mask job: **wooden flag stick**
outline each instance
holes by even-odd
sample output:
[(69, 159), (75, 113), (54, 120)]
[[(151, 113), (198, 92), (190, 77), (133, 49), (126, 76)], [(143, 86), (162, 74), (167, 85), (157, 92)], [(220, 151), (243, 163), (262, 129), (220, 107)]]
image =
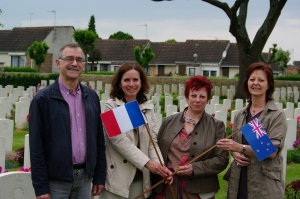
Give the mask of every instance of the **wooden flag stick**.
[[(164, 166), (161, 159), (156, 147), (156, 146), (152, 138), (148, 124), (147, 122), (145, 125), (145, 126), (147, 130), (149, 137), (154, 148), (157, 156), (162, 167), (164, 167)], [(170, 184), (170, 189), (174, 199), (176, 199), (175, 193), (171, 185)], [(147, 193), (146, 191), (145, 193)]]
[[(217, 146), (216, 144), (214, 145), (202, 153), (197, 156), (193, 159), (187, 163), (184, 165), (186, 165), (190, 164), (194, 162), (207, 153), (216, 147)], [(150, 191), (165, 181), (164, 180), (163, 178), (162, 180), (158, 182), (147, 190), (142, 193), (133, 199), (137, 199), (144, 195), (146, 193)], [(231, 134), (227, 136), (226, 135), (226, 139), (227, 139), (233, 136), (241, 130), (238, 129)], [(176, 171), (171, 174), (174, 175), (178, 172)]]

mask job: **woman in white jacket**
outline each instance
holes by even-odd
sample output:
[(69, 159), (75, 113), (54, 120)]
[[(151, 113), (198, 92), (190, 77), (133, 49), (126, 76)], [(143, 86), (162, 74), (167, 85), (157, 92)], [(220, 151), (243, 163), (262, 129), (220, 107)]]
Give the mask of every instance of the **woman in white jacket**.
[[(160, 164), (159, 160), (150, 139), (145, 126), (140, 126), (140, 127), (114, 137), (110, 138), (106, 135), (107, 178), (105, 184), (105, 189), (100, 195), (100, 199), (129, 199), (134, 198), (144, 191), (151, 187), (150, 176), (150, 172), (158, 174), (165, 178), (168, 183), (172, 183), (173, 179), (171, 175), (172, 172)], [(110, 94), (111, 99), (105, 102), (105, 111), (115, 108), (133, 100), (137, 100), (140, 108), (149, 127), (152, 138), (155, 144), (162, 161), (161, 153), (157, 144), (157, 136), (155, 118), (152, 104), (148, 103), (146, 95), (149, 90), (149, 83), (144, 69), (136, 63), (123, 63), (112, 79), (112, 88)], [(152, 192), (145, 193), (143, 198), (148, 198)]]

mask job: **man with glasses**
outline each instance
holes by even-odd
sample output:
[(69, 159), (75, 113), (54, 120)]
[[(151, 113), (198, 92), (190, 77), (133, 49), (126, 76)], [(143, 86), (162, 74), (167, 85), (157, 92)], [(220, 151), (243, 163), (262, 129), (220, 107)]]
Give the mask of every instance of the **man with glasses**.
[[(91, 195), (99, 195), (104, 188), (106, 175), (106, 162), (104, 136), (102, 122), (100, 118), (100, 105), (99, 98), (95, 91), (83, 85), (79, 81), (79, 77), (83, 71), (85, 62), (82, 48), (76, 44), (72, 43), (64, 46), (60, 49), (58, 58), (56, 61), (57, 66), (60, 70), (60, 74), (58, 78), (54, 83), (38, 92), (32, 101), (30, 107), (29, 115), (30, 155), (32, 170), (32, 181), (37, 199), (56, 199), (60, 198), (77, 199), (86, 199), (91, 197)], [(93, 184), (91, 193), (91, 181)]]

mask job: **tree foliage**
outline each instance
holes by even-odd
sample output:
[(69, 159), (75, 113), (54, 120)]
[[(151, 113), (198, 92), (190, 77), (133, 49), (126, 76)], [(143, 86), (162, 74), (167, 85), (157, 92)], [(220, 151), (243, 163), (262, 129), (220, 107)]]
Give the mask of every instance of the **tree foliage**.
[(240, 63), (239, 71), (239, 75), (238, 86), (235, 98), (245, 98), (242, 93), (242, 83), (247, 69), (251, 63), (260, 61), (260, 56), (266, 43), (276, 24), (278, 20), (282, 10), (288, 0), (269, 0), (270, 4), (269, 11), (263, 23), (258, 30), (252, 42), (250, 40), (247, 32), (246, 23), (248, 7), (249, 0), (236, 0), (232, 7), (229, 7), (227, 3), (216, 0), (201, 0), (208, 3), (221, 9), (225, 12), (227, 16), (230, 20), (230, 24), (229, 31), (236, 39), (237, 44), (239, 52), (239, 65)]
[(144, 50), (142, 53), (140, 48), (139, 46), (135, 46), (134, 51), (134, 56), (136, 61), (142, 66), (148, 70), (149, 65), (150, 61), (154, 58), (155, 54), (153, 53), (150, 45), (147, 45), (144, 49)]
[(37, 67), (38, 72), (40, 72), (40, 69), (41, 65), (45, 60), (49, 46), (44, 42), (40, 41), (35, 41), (28, 47), (27, 51), (31, 59), (33, 59)]
[(165, 42), (169, 43), (173, 43), (178, 42), (174, 39), (169, 39)]
[(88, 30), (90, 30), (94, 32), (96, 35), (98, 39), (99, 37), (96, 31), (95, 20), (95, 19), (94, 15), (92, 15), (89, 22), (88, 26)]
[(119, 31), (109, 36), (109, 40), (110, 39), (125, 40), (134, 39), (133, 36), (127, 33), (121, 32), (123, 31)]
[(100, 61), (102, 58), (101, 52), (100, 50), (95, 48), (96, 49), (94, 49), (87, 54), (89, 54), (88, 61), (91, 62), (92, 62), (91, 68), (93, 69), (94, 64), (95, 62), (97, 66), (99, 60)]
[[(0, 23), (0, 27), (4, 27), (4, 25)], [(0, 8), (0, 16), (2, 12), (2, 11)]]
[(277, 46), (277, 44), (273, 44), (273, 46), (269, 51), (269, 56), (267, 60), (265, 60), (262, 56), (261, 58), (264, 62), (270, 64), (275, 63), (279, 67), (282, 72), (282, 74), (286, 74), (285, 73), (287, 66), (287, 65), (291, 58), (290, 57), (290, 51), (285, 51), (281, 48), (278, 49)]
[[(95, 46), (95, 42), (97, 38), (97, 36), (93, 31), (89, 30), (84, 30), (78, 29), (73, 32), (73, 37), (78, 44), (80, 45), (84, 52), (85, 56), (85, 60), (87, 60), (87, 54), (93, 50), (94, 50)], [(86, 74), (87, 72), (87, 63), (86, 61), (85, 72)]]

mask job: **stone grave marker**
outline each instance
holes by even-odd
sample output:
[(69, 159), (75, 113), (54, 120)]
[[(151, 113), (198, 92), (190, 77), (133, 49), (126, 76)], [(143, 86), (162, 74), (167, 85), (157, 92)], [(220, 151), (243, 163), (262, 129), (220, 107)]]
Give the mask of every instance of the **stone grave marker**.
[(233, 95), (235, 95), (236, 92), (235, 85), (230, 85), (230, 89), (231, 89)]
[(102, 91), (103, 84), (101, 80), (100, 82), (99, 79), (96, 83), (97, 85), (96, 89), (100, 91)]
[(294, 91), (294, 103), (296, 104), (299, 100), (299, 91)]
[(46, 87), (47, 85), (47, 80), (41, 80), (41, 86)]
[(110, 99), (110, 97), (108, 93), (102, 93), (101, 96), (101, 101), (108, 101), (106, 100)]
[(0, 97), (0, 101), (3, 105), (5, 110), (5, 115), (9, 115), (9, 116), (11, 115), (12, 103), (10, 102), (8, 97)]
[(13, 85), (6, 85), (5, 87), (7, 91), (7, 93), (13, 93)]
[(273, 93), (273, 97), (275, 102), (279, 102), (280, 100), (280, 92), (276, 91)]
[(185, 99), (181, 99), (183, 100), (180, 100), (180, 107), (179, 105), (180, 109), (180, 113), (181, 111), (182, 113), (187, 106), (188, 105)]
[(214, 96), (220, 96), (221, 92), (220, 94), (220, 86), (215, 86), (214, 89)]
[(162, 123), (162, 114), (160, 113), (154, 113), (156, 120), (156, 131), (158, 132), (159, 129)]
[(243, 99), (236, 99), (235, 102), (235, 110), (241, 110), (243, 107)]
[(26, 127), (28, 127), (27, 115), (29, 114), (29, 107), (26, 102), (22, 102), (23, 101), (19, 102), (16, 102), (16, 107), (15, 118), (16, 126), (18, 129), (22, 129)]
[(1, 101), (0, 104), (0, 118), (5, 118), (6, 114), (6, 111), (3, 103)]
[(4, 172), (5, 170), (5, 156), (6, 152), (5, 143), (5, 138), (2, 136), (0, 136), (0, 165), (2, 168), (2, 172), (1, 170), (0, 174)]
[(171, 115), (177, 112), (178, 112), (178, 108), (177, 105), (168, 105), (166, 111), (166, 117)]
[(276, 104), (278, 108), (283, 109), (283, 104), (279, 102), (276, 102), (278, 103), (274, 103)]
[(5, 88), (0, 88), (0, 97), (7, 97), (7, 89)]
[(173, 97), (171, 96), (165, 96), (165, 105), (164, 110), (167, 111), (167, 106), (169, 105), (173, 105)]
[(156, 91), (154, 92), (161, 94), (162, 96), (162, 85), (158, 84), (156, 86)]
[(227, 91), (227, 89), (228, 91), (227, 86), (222, 86), (222, 96), (224, 96), (228, 94)]
[(297, 133), (296, 124), (296, 120), (292, 118), (288, 118), (287, 121), (287, 132), (285, 140), (285, 145), (287, 146), (287, 150), (291, 150), (294, 149), (293, 146), (293, 144), (296, 139), (296, 131)]
[(229, 108), (231, 111), (231, 100), (229, 99), (224, 99), (223, 102), (223, 110), (226, 112), (228, 112)]
[(1, 136), (5, 138), (5, 147), (6, 151), (12, 151), (13, 132), (13, 120), (8, 119), (4, 118), (0, 119), (0, 136)]
[(218, 111), (215, 111), (215, 118), (219, 120), (223, 121), (223, 122), (226, 128), (227, 124), (227, 112), (226, 112), (222, 110)]
[(164, 93), (170, 93), (170, 85), (166, 84), (164, 84)]
[(24, 163), (23, 167), (26, 168), (32, 167), (31, 166), (30, 159), (30, 155), (29, 140), (29, 134), (27, 134), (25, 135), (24, 152)]
[(0, 198), (3, 199), (32, 199), (36, 198), (31, 179), (31, 173), (29, 172), (6, 172), (8, 173), (4, 173), (0, 174)]
[(108, 91), (108, 94), (110, 92), (111, 88), (111, 84), (105, 84), (105, 92)]
[(94, 91), (95, 89), (95, 82), (93, 81), (89, 81), (89, 87), (93, 89)]
[(55, 81), (56, 80), (50, 79), (49, 81), (49, 85), (53, 84)]
[(171, 93), (177, 93), (178, 91), (177, 84), (172, 84), (171, 87)]
[(231, 121), (230, 122), (234, 124), (234, 120), (235, 116), (239, 111), (240, 110), (233, 110), (231, 113)]

